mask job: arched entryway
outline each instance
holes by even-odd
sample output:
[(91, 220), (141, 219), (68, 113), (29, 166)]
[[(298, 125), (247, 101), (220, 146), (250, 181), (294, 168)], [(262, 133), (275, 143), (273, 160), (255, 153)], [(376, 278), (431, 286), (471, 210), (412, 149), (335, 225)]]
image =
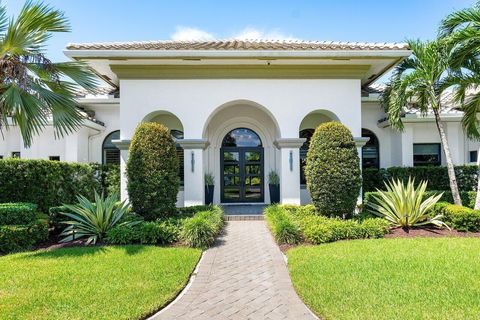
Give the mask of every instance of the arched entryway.
[(253, 130), (246, 128), (235, 128), (225, 135), (222, 141), (222, 146), (220, 150), (221, 178), (221, 201), (224, 203), (245, 203), (264, 202), (264, 153), (262, 141), (258, 134)]

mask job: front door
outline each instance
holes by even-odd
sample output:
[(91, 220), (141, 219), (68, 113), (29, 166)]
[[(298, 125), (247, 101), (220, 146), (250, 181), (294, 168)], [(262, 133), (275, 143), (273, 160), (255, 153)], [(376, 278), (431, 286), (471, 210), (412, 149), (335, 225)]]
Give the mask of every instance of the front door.
[(263, 147), (225, 147), (221, 149), (221, 173), (222, 177), (221, 194), (221, 201), (225, 203), (246, 202), (244, 203), (257, 202), (264, 202), (264, 185), (263, 151)]

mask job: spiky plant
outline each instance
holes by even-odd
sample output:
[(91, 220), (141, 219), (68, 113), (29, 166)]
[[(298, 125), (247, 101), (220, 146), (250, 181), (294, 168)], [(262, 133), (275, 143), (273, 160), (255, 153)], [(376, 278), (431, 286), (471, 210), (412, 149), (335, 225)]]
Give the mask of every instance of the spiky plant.
[(63, 222), (64, 224), (68, 225), (60, 235), (64, 237), (60, 242), (67, 242), (79, 239), (87, 239), (86, 244), (94, 244), (103, 239), (107, 231), (116, 226), (133, 226), (141, 222), (137, 219), (123, 219), (129, 211), (129, 207), (125, 202), (117, 203), (118, 195), (112, 194), (105, 198), (101, 195), (95, 192), (95, 201), (93, 202), (82, 196), (77, 197), (79, 203), (76, 205), (64, 205), (67, 211), (60, 213), (71, 219)]
[(79, 110), (75, 98), (76, 93), (81, 87), (93, 92), (97, 85), (97, 78), (83, 62), (68, 62), (54, 63), (45, 56), (46, 41), (56, 32), (70, 32), (69, 22), (62, 12), (40, 2), (27, 1), (16, 18), (8, 19), (5, 5), (0, 4), (0, 129), (7, 128), (12, 124), (19, 127), (25, 146), (30, 146), (34, 135), (39, 134), (48, 123), (52, 122), (56, 136), (63, 136), (74, 131), (82, 124), (83, 116)]
[(442, 196), (441, 194), (424, 199), (425, 193), (427, 186), (427, 182), (423, 181), (416, 187), (413, 179), (409, 179), (406, 184), (399, 180), (393, 180), (385, 184), (386, 191), (377, 190), (377, 195), (373, 195), (374, 201), (368, 204), (371, 208), (373, 213), (387, 220), (391, 225), (406, 228), (428, 225), (431, 224), (438, 227), (448, 227), (441, 219), (443, 215), (437, 215), (432, 218), (429, 217), (429, 212)]

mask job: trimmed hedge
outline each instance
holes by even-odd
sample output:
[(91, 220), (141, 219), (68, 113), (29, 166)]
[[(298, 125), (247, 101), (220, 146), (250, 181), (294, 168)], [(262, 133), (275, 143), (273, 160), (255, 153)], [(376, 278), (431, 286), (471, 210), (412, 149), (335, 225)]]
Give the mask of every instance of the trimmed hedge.
[(444, 218), (444, 222), (452, 228), (458, 231), (465, 232), (480, 232), (480, 211), (465, 207), (451, 204), (446, 202), (440, 202), (436, 204), (432, 214), (442, 214)]
[(29, 203), (0, 203), (0, 225), (24, 225), (29, 224), (35, 221), (37, 216), (37, 205)]
[(305, 174), (308, 188), (314, 205), (323, 215), (341, 217), (352, 214), (355, 208), (361, 185), (361, 176), (358, 153), (352, 134), (347, 127), (338, 122), (329, 122), (319, 125), (311, 139), (306, 161)]
[[(424, 180), (428, 181), (427, 190), (450, 190), (447, 167), (439, 166), (427, 166), (423, 167), (394, 167), (378, 169), (364, 169), (362, 173), (363, 175), (363, 192), (371, 192), (376, 191), (376, 189), (384, 190), (385, 188), (384, 182), (393, 179), (399, 179), (403, 181), (407, 181), (409, 177), (415, 178), (417, 182)], [(456, 176), (459, 189), (465, 191), (475, 191), (477, 186), (478, 167), (475, 165), (466, 165), (462, 166), (456, 166), (455, 169)]]
[(373, 218), (361, 220), (332, 218), (328, 218), (324, 216), (319, 216), (313, 206), (274, 206), (266, 207), (265, 213), (269, 227), (272, 231), (274, 237), (278, 243), (296, 243), (303, 241), (314, 244), (318, 244), (347, 239), (380, 238), (387, 234), (390, 226), (386, 220), (378, 218)]
[(38, 205), (38, 210), (42, 212), (47, 212), (50, 207), (56, 206), (66, 203), (72, 203), (76, 202), (76, 196), (80, 194), (92, 198), (95, 190), (106, 193), (119, 190), (119, 166), (106, 166), (95, 164), (70, 163), (57, 161), (41, 160), (19, 159), (10, 158), (8, 159), (0, 160), (0, 203), (5, 202), (23, 202), (34, 203)]
[(205, 248), (212, 244), (216, 235), (220, 232), (224, 222), (222, 209), (218, 206), (198, 206), (194, 207), (184, 208), (179, 209), (179, 215), (174, 217), (166, 218), (155, 221), (141, 223), (132, 227), (119, 226), (111, 229), (107, 233), (105, 241), (111, 244), (132, 244), (136, 243), (147, 244), (158, 244), (165, 245), (174, 243), (180, 241), (191, 247), (198, 247)]
[(177, 156), (176, 147), (169, 130), (163, 125), (156, 123), (141, 123), (136, 129), (131, 142), (129, 150), (129, 157), (126, 171), (128, 179), (128, 189), (129, 199), (134, 211), (147, 220), (154, 220), (161, 217), (170, 216), (175, 212), (175, 206), (180, 183), (178, 174), (179, 166), (179, 161)]
[(40, 220), (27, 225), (8, 225), (0, 226), (0, 253), (7, 253), (21, 251), (29, 249), (33, 246), (47, 240), (48, 238), (48, 224), (44, 221)]

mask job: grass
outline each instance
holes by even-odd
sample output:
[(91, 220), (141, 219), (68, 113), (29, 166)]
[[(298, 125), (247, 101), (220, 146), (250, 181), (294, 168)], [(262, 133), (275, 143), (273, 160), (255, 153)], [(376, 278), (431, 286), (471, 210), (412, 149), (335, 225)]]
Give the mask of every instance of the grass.
[(480, 238), (414, 238), (412, 239), (385, 239), (345, 241), (317, 246), (299, 247), (288, 251), (289, 269), (295, 288), (306, 304), (318, 315), (326, 319), (480, 319)]
[(130, 246), (96, 247), (81, 247), (13, 254), (0, 257), (0, 319), (138, 319), (150, 314), (168, 303), (186, 284), (189, 277), (200, 257), (201, 251), (197, 249), (185, 248), (166, 248), (151, 246)]

